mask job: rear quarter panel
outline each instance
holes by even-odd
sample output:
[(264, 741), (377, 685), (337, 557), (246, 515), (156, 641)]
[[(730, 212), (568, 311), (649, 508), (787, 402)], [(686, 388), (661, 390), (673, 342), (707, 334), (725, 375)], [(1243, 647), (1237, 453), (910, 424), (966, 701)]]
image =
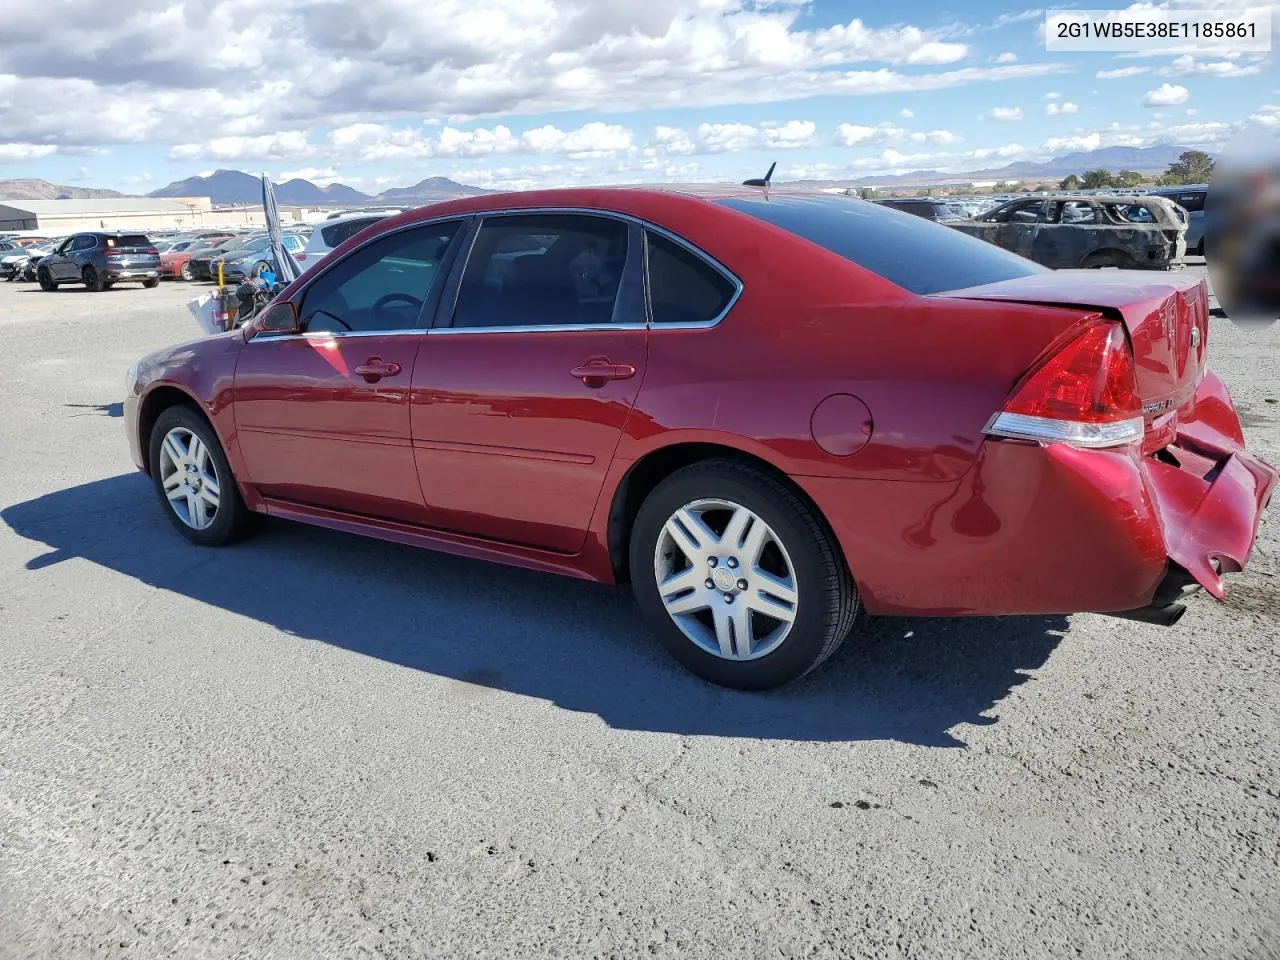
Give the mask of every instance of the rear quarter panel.
[[(1013, 384), (1062, 331), (1084, 315), (1084, 311), (915, 296), (819, 247), (779, 231), (755, 231), (755, 220), (726, 210), (718, 232), (704, 219), (699, 230), (668, 224), (731, 269), (744, 282), (743, 294), (728, 316), (711, 329), (651, 329), (648, 371), (618, 454), (632, 460), (669, 443), (686, 441), (725, 442), (734, 438), (787, 473), (855, 479), (939, 482), (958, 479), (974, 464), (986, 421), (1002, 404)], [(870, 409), (874, 427), (865, 447), (848, 457), (828, 454), (814, 440), (810, 420), (822, 399), (840, 393), (855, 395)]]

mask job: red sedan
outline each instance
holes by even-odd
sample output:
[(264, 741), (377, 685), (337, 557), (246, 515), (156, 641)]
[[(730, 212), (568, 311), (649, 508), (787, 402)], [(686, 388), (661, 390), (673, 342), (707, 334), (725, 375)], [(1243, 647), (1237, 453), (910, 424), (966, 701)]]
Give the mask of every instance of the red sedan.
[(1207, 368), (1208, 306), (1204, 283), (1183, 274), (1051, 270), (916, 216), (846, 197), (723, 187), (716, 190), (594, 189), (483, 196), (438, 204), (382, 221), (351, 238), (289, 288), (248, 327), (151, 355), (131, 370), (126, 408), (132, 453), (176, 528), (197, 544), (222, 545), (247, 532), (259, 513), (605, 583), (629, 582), (659, 638), (684, 665), (716, 683), (760, 689), (796, 679), (829, 657), (854, 627), (855, 613), (938, 616), (1101, 612), (1172, 625), (1185, 592), (1202, 587), (1222, 600), (1224, 574), (1244, 567), (1278, 473), (1248, 451), (1226, 386)]
[(192, 280), (193, 276), (189, 262), (194, 251), (229, 238), (231, 234), (219, 235), (214, 234), (190, 239), (181, 240), (160, 254), (159, 274), (162, 278)]

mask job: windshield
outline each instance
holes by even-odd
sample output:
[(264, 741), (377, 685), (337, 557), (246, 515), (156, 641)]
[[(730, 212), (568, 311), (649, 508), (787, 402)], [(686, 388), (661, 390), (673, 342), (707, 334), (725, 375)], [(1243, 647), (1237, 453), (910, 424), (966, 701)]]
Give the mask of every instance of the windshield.
[(953, 229), (887, 206), (837, 195), (784, 195), (754, 198), (727, 198), (717, 202), (781, 228), (837, 254), (911, 292), (921, 295), (981, 285), (1048, 272), (1047, 268)]

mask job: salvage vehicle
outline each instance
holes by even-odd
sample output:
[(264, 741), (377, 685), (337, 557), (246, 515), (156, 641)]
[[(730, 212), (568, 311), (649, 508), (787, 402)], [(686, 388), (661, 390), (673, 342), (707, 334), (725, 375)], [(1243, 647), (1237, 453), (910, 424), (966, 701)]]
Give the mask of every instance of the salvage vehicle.
[(908, 198), (875, 200), (874, 202), (934, 221), (950, 221), (966, 219), (967, 213), (953, 204), (937, 200), (925, 198), (916, 199)]
[(174, 527), (196, 545), (221, 546), (249, 532), (260, 514), (606, 583), (629, 583), (658, 638), (685, 667), (716, 683), (759, 690), (794, 680), (828, 658), (856, 627), (856, 613), (944, 616), (1100, 612), (1163, 625), (1178, 621), (1182, 593), (1201, 587), (1223, 600), (1223, 576), (1246, 565), (1278, 472), (1248, 451), (1226, 386), (1207, 366), (1208, 306), (1205, 283), (1183, 274), (1051, 270), (947, 227), (861, 200), (829, 194), (721, 187), (569, 189), (476, 196), (418, 208), (360, 232), (292, 283), (246, 326), (148, 355), (128, 371), (124, 408), (131, 454)]
[(0, 279), (13, 280), (23, 271), (30, 258), (29, 249), (4, 241), (0, 241)]
[(1012, 200), (975, 219), (948, 222), (947, 226), (1053, 268), (1085, 268), (1168, 269), (1179, 266), (1186, 249), (1187, 220), (1178, 215), (1176, 205), (1159, 197), (1103, 195), (1087, 196), (1064, 194)]
[(48, 255), (42, 259), (37, 269), (37, 280), (44, 291), (53, 291), (62, 283), (83, 283), (88, 290), (98, 292), (105, 291), (120, 282), (140, 281), (145, 288), (155, 288), (159, 282), (159, 254), (149, 238), (141, 233), (95, 232), (77, 233), (62, 242)]
[(1197, 256), (1204, 256), (1205, 208), (1208, 186), (1202, 184), (1160, 189), (1149, 191), (1148, 196), (1163, 197), (1175, 202), (1190, 215), (1186, 240), (1188, 251)]

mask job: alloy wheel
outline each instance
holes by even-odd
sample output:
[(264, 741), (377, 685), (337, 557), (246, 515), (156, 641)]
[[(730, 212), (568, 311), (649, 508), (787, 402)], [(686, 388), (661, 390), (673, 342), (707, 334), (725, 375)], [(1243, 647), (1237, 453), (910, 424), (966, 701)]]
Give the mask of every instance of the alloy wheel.
[(174, 427), (164, 436), (160, 454), (161, 486), (171, 507), (182, 522), (194, 530), (205, 530), (213, 524), (216, 518), (220, 500), (220, 485), (216, 467), (208, 446), (192, 431), (184, 427)]
[(758, 659), (776, 650), (791, 632), (798, 610), (799, 593), (793, 564), (777, 533), (759, 516), (740, 504), (720, 499), (702, 499), (682, 506), (667, 521), (655, 547), (654, 568), (659, 595), (668, 614), (684, 636), (706, 652), (727, 660), (742, 661)]

